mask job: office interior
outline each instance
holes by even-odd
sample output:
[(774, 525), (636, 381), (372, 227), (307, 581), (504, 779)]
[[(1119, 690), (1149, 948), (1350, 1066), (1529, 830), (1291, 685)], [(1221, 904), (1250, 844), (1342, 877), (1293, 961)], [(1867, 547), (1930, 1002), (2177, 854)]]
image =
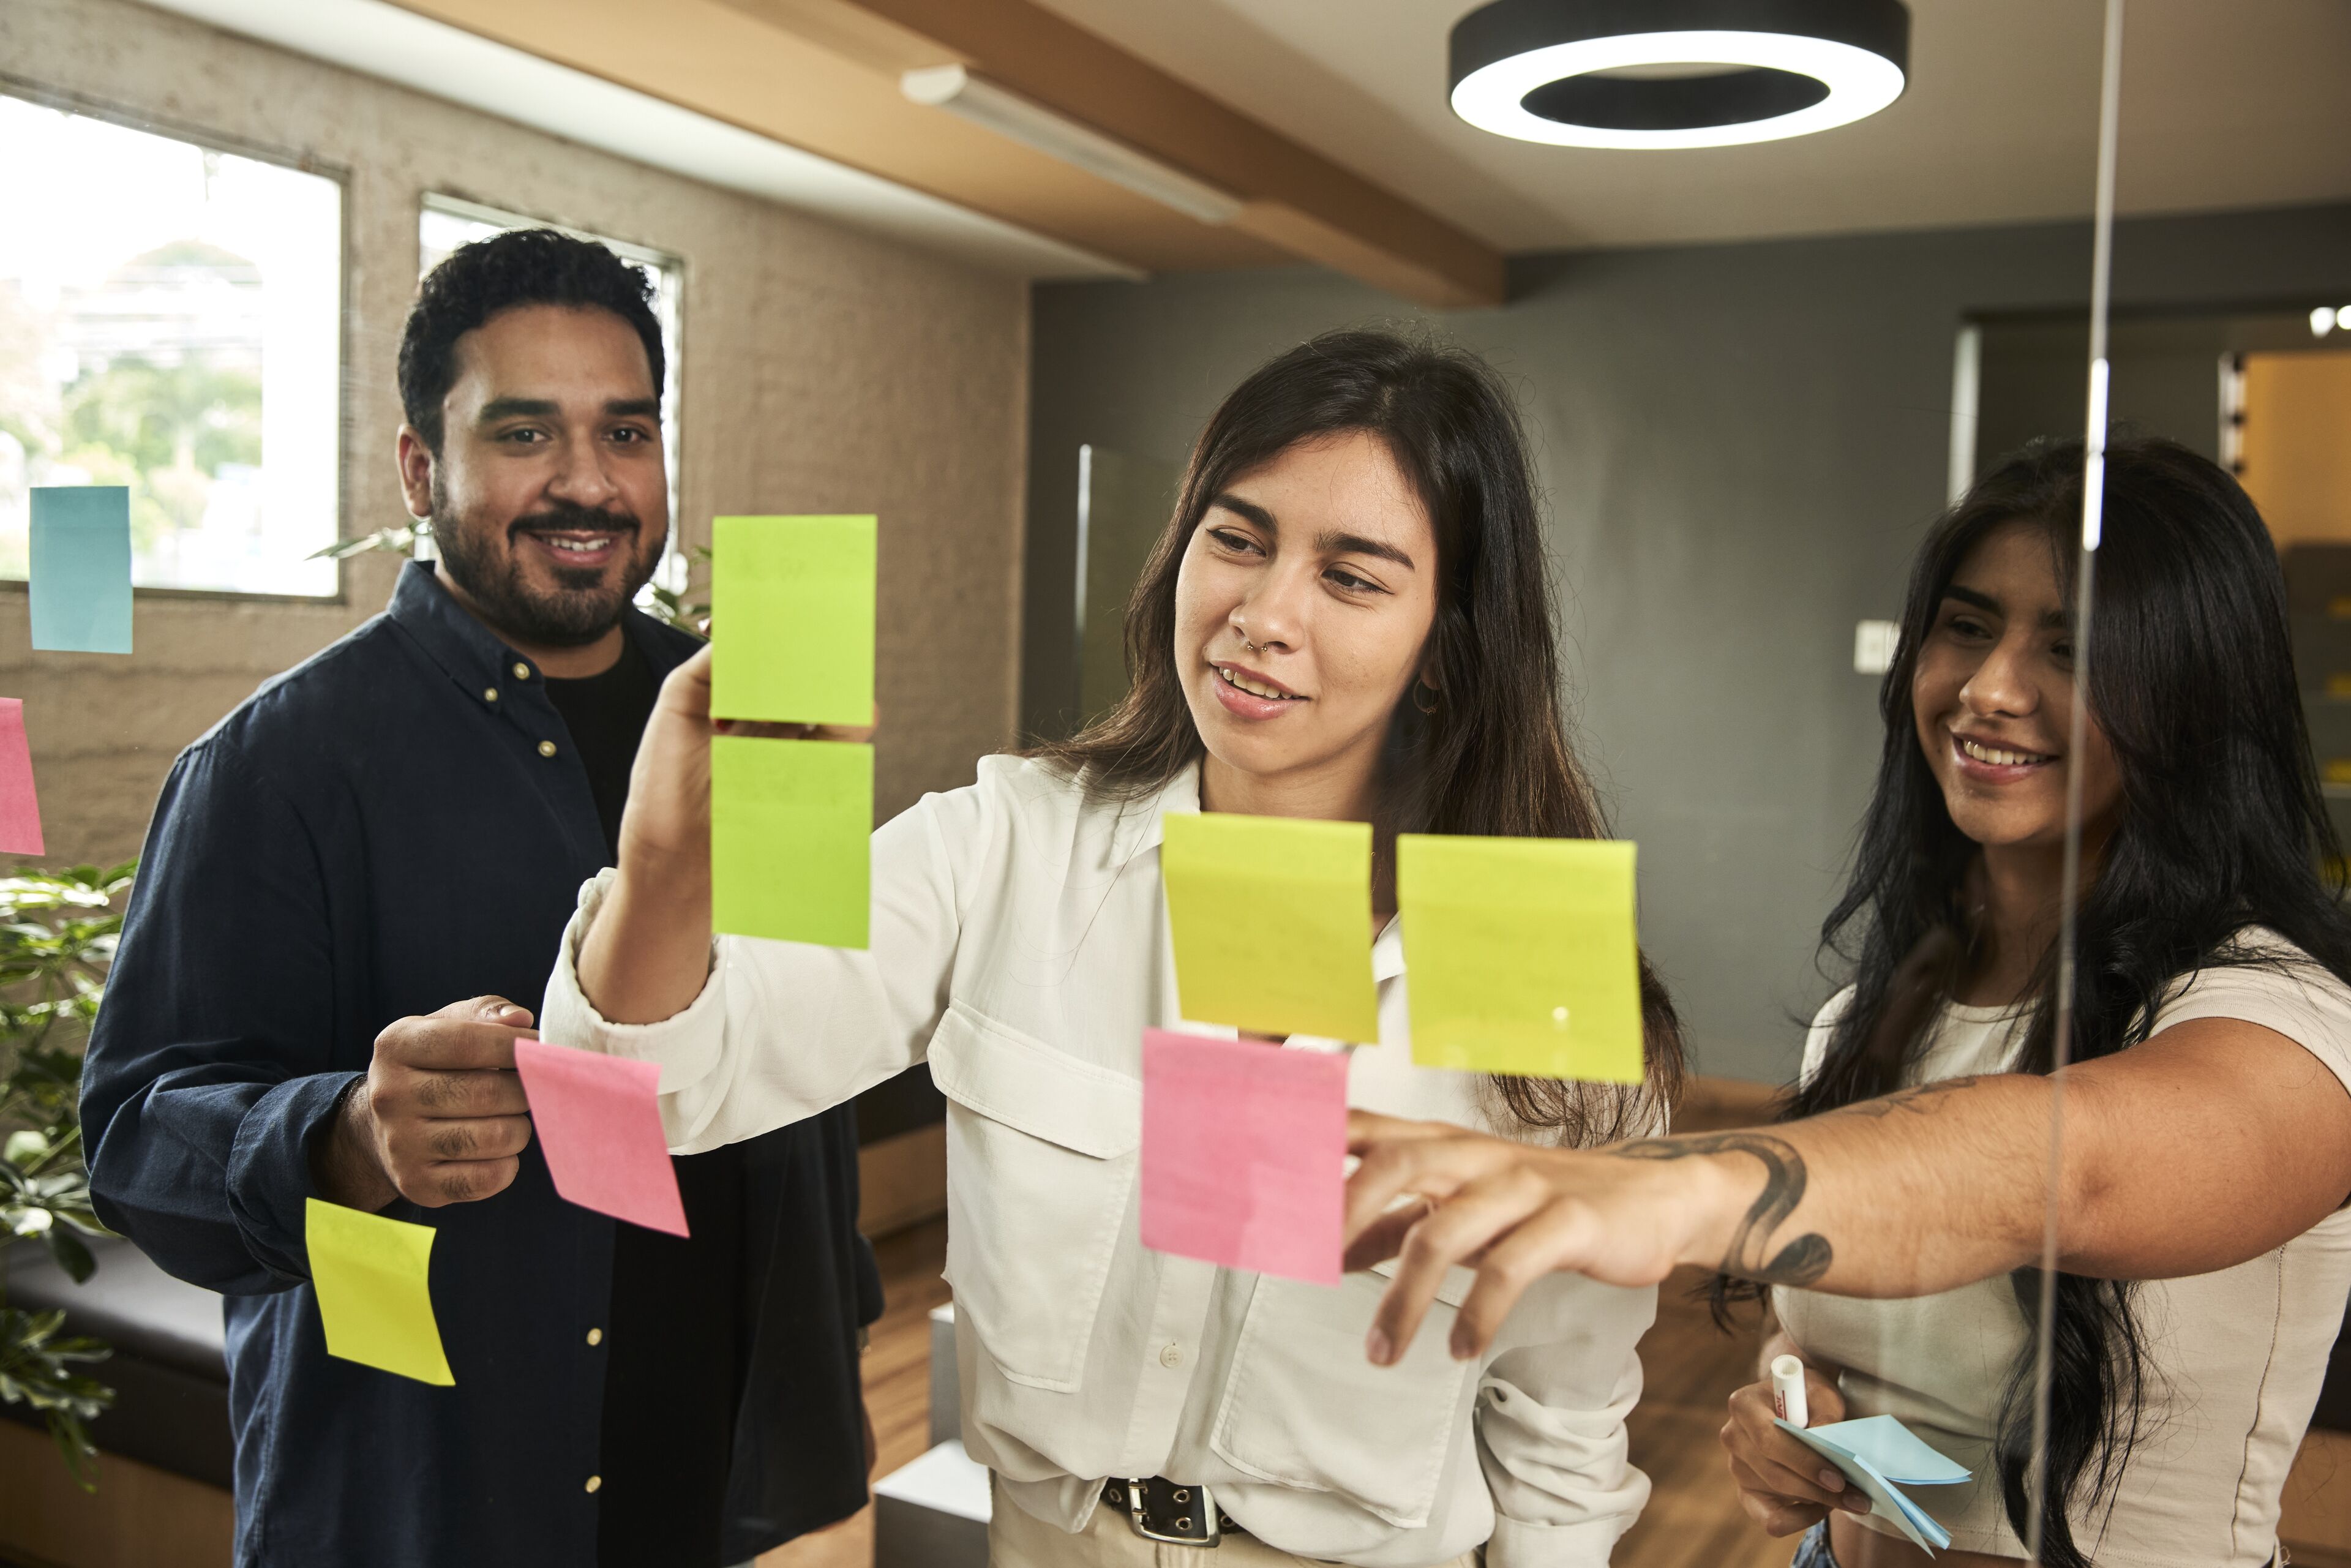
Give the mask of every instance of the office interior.
[[(52, 868), (128, 866), (174, 757), (256, 689), (380, 612), (417, 542), (394, 474), (395, 351), (422, 269), (467, 238), (543, 224), (605, 240), (660, 274), (674, 541), (658, 584), (690, 606), (715, 516), (871, 513), (880, 518), (875, 821), (972, 780), (978, 758), (1071, 732), (1123, 695), (1122, 612), (1204, 419), (1252, 366), (1322, 331), (1368, 323), (1479, 352), (1514, 389), (1539, 465), (1576, 741), (1618, 835), (1640, 844), (1640, 939), (1683, 1010), (1695, 1070), (1677, 1128), (1737, 1127), (1767, 1116), (1831, 984), (1817, 953), (1883, 745), (1877, 705), (1910, 556), (1931, 520), (2027, 440), (2083, 434), (2094, 330), (2105, 347), (2116, 428), (2171, 437), (2233, 471), (2262, 509), (2284, 562), (2315, 761), (2350, 831), (2351, 512), (2351, 22), (2340, 0), (2130, 0), (2113, 93), (2105, 0), (1914, 0), (1901, 96), (1852, 124), (1754, 145), (1609, 149), (1517, 141), (1465, 121), (1447, 100), (1447, 39), (1467, 0), (666, 0), (657, 20), (619, 0), (5, 0), (0, 6), (0, 147), (30, 196), (0, 234), (0, 691), (22, 698)], [(79, 1285), (20, 1238), (5, 1253), (12, 1305), (53, 1305), (112, 1346), (94, 1491), (67, 1469), (28, 1407), (0, 1403), (0, 1562), (32, 1568), (174, 1568), (231, 1562), (230, 1443), (217, 1303), (112, 1241)], [(958, 1469), (946, 1249), (946, 1103), (919, 1070), (860, 1099), (862, 1212), (890, 1298), (862, 1366), (879, 1446), (875, 1502), (852, 1521), (761, 1557), (771, 1567), (984, 1562), (986, 1481)], [(1663, 1288), (1630, 1442), (1655, 1490), (1613, 1561), (1651, 1568), (1788, 1561), (1739, 1511), (1714, 1438), (1726, 1394), (1752, 1376), (1753, 1336), (1719, 1332), (1683, 1278)], [(137, 476), (135, 654), (32, 653), (24, 559), (27, 491), (102, 446)], [(2279, 1531), (2295, 1563), (2351, 1564), (2351, 1369), (2304, 1439)], [(245, 377), (154, 454), (106, 435), (88, 387), (112, 367), (204, 362)], [(165, 390), (124, 379), (131, 425)]]

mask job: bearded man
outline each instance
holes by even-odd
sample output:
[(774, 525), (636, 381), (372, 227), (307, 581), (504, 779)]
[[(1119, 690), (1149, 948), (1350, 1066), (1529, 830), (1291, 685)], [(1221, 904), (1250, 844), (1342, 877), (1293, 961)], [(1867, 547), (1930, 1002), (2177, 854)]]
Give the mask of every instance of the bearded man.
[[(162, 791), (86, 1070), (83, 1108), (98, 1212), (172, 1274), (224, 1293), (235, 1450), (237, 1563), (440, 1568), (733, 1563), (856, 1511), (868, 1470), (856, 1344), (882, 1303), (871, 1252), (858, 1233), (854, 1119), (840, 1112), (676, 1165), (691, 1239), (648, 1231), (566, 1203), (554, 1192), (514, 1066), (581, 881), (612, 861), (634, 750), (662, 680), (697, 643), (631, 607), (667, 540), (663, 345), (644, 276), (594, 243), (530, 229), (464, 246), (425, 278), (401, 344), (398, 463), (411, 513), (430, 518), (439, 559), (408, 566), (385, 612), (259, 691), (181, 755)], [(430, 1291), (455, 1385), (439, 1388), (328, 1354), (303, 1238), (307, 1197), (434, 1226)]]

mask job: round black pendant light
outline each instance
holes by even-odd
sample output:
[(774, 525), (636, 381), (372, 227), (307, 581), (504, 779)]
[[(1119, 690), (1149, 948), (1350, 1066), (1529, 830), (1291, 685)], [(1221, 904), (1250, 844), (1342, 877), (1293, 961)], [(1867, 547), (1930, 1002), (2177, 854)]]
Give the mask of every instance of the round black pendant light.
[(1494, 0), (1457, 22), (1450, 35), (1449, 78), (1453, 110), (1467, 122), (1499, 135), (1562, 145), (1611, 148), (1689, 148), (1771, 141), (1829, 129), (1872, 115), (1899, 97), (1906, 84), (1910, 16), (1901, 0)]

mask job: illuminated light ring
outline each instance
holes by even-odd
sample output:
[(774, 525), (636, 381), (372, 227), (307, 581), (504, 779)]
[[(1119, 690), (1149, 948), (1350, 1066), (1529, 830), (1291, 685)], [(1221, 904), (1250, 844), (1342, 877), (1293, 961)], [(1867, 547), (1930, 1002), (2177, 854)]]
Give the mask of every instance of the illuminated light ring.
[[(1884, 110), (1906, 89), (1907, 12), (1893, 0), (1651, 0), (1635, 6), (1599, 0), (1497, 0), (1457, 23), (1450, 42), (1453, 110), (1465, 122), (1496, 134), (1541, 143), (1612, 149), (1670, 149), (1747, 144), (1813, 133), (1853, 122)], [(1730, 67), (1725, 74), (1691, 78), (1596, 80), (1574, 89), (1593, 72), (1667, 63)], [(1677, 17), (1719, 24), (1735, 17), (1767, 23), (1767, 26), (1656, 26)], [(1638, 16), (1646, 27), (1638, 32), (1610, 32), (1611, 21)], [(1577, 107), (1597, 111), (1575, 118)]]

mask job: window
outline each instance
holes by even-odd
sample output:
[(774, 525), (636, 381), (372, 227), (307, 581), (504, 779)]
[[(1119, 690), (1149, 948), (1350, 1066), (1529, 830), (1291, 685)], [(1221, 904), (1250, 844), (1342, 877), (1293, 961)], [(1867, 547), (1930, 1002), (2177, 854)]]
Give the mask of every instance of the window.
[(9, 215), (0, 229), (0, 579), (26, 575), (30, 488), (43, 485), (126, 485), (130, 491), (136, 586), (329, 597), (339, 591), (335, 562), (308, 559), (339, 533), (341, 186), (329, 177), (0, 95), (0, 145), (9, 149)]
[(420, 222), (420, 276), (430, 271), (460, 246), (517, 228), (546, 227), (603, 245), (623, 259), (645, 271), (654, 284), (654, 312), (661, 329), (665, 362), (663, 399), (663, 437), (672, 525), (670, 544), (653, 584), (683, 592), (688, 563), (677, 547), (680, 331), (683, 267), (677, 257), (636, 244), (445, 195), (428, 193), (423, 199)]

